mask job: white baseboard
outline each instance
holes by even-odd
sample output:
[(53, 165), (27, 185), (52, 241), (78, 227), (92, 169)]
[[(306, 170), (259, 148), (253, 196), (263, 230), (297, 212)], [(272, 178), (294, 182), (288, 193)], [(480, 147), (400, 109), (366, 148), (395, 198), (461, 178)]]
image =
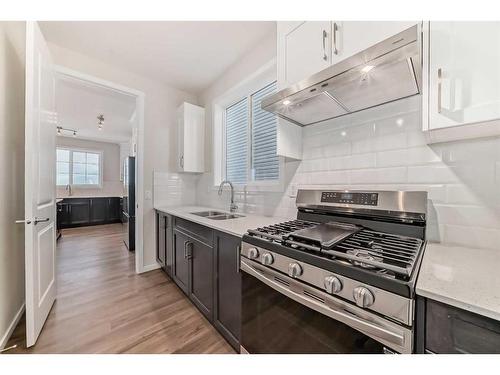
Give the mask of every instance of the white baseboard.
[(9, 326), (7, 330), (0, 340), (0, 350), (5, 348), (6, 345), (16, 327), (20, 320), (25, 310), (25, 303), (23, 303), (21, 307), (16, 314), (14, 318)]
[(152, 264), (144, 266), (143, 267), (140, 273), (148, 272), (153, 270), (161, 268), (161, 266), (157, 263), (153, 264)]

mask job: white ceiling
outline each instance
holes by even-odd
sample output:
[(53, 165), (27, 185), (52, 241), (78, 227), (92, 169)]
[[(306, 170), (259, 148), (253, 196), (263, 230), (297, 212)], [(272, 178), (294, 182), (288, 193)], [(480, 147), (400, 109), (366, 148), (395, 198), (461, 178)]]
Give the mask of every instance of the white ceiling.
[(205, 89), (261, 40), (275, 31), (275, 22), (265, 21), (138, 21), (46, 21), (40, 23), (42, 31), (48, 41), (63, 47), (73, 50), (127, 70), (165, 83), (177, 88), (197, 95)]
[[(77, 138), (118, 143), (130, 141), (134, 124), (135, 98), (131, 96), (109, 89), (92, 85), (76, 80), (59, 78), (57, 82), (57, 108), (59, 125), (63, 127), (77, 130)], [(97, 116), (103, 114), (105, 119), (102, 130), (99, 130)], [(63, 131), (63, 135), (72, 135)]]

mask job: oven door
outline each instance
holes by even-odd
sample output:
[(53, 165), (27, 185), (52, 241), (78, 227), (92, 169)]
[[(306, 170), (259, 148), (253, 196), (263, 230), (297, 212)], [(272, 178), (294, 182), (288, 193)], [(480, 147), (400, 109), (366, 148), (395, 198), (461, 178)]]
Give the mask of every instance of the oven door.
[(241, 261), (242, 279), (242, 351), (252, 353), (381, 353), (389, 352), (412, 353), (412, 330), (347, 303), (315, 288), (310, 287), (287, 276), (242, 257)]

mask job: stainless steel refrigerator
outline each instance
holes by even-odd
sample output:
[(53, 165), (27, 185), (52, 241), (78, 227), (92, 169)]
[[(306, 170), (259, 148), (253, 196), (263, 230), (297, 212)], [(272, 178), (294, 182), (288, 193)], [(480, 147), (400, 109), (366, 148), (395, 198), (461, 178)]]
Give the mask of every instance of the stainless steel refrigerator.
[(135, 209), (136, 205), (135, 196), (135, 182), (136, 178), (135, 169), (135, 157), (128, 157), (124, 159), (123, 172), (123, 178), (125, 194), (123, 201), (122, 215), (125, 228), (124, 235), (124, 242), (130, 252), (135, 250)]

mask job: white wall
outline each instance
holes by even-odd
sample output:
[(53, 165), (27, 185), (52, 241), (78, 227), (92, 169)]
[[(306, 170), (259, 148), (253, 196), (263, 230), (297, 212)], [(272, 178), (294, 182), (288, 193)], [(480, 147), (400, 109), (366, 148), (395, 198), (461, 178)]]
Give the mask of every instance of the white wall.
[[(115, 66), (111, 66), (86, 56), (52, 44), (48, 44), (55, 63), (72, 69), (141, 91), (145, 93), (144, 164), (144, 191), (153, 191), (153, 171), (159, 171), (166, 172), (175, 171), (176, 161), (176, 109), (184, 100), (196, 104), (196, 98), (192, 95), (167, 86), (156, 81), (122, 70)], [(154, 227), (155, 219), (152, 200), (145, 200), (144, 209), (144, 257), (143, 262), (145, 267), (152, 267), (156, 265)]]
[[(103, 179), (102, 188), (97, 189), (89, 188), (73, 188), (72, 192), (74, 196), (100, 196), (104, 195), (115, 196), (120, 196), (124, 193), (123, 184), (120, 180), (120, 148), (118, 144), (106, 142), (99, 142), (70, 137), (57, 136), (57, 146), (93, 150), (103, 152)], [(65, 197), (70, 193), (63, 187), (58, 187), (57, 192), (57, 197)]]
[[(493, 138), (427, 145), (424, 134), (421, 130), (421, 97), (414, 97), (312, 126), (305, 127), (303, 135), (303, 161), (286, 163), (286, 191), (281, 193), (249, 192), (237, 192), (236, 197), (237, 204), (244, 211), (287, 218), (294, 217), (296, 213), (294, 195), (297, 188), (417, 190), (429, 191), (428, 214), (428, 239), (450, 244), (499, 249), (500, 237), (500, 138)], [(262, 66), (263, 62), (274, 57), (272, 48), (268, 48), (267, 53), (250, 55), (235, 66), (214, 85), (205, 92), (200, 101), (207, 109), (207, 122), (211, 128), (212, 119), (209, 109), (213, 100)], [(197, 191), (197, 203), (220, 208), (228, 208), (228, 196), (221, 199), (213, 188), (212, 173), (205, 173), (199, 180)], [(206, 148), (211, 154), (211, 147)]]
[[(201, 106), (205, 107), (206, 121), (205, 167), (208, 172), (199, 177), (197, 188), (197, 203), (227, 209), (229, 208), (229, 195), (224, 193), (222, 197), (217, 195), (217, 191), (214, 187), (213, 166), (213, 106), (215, 101), (253, 74), (259, 69), (268, 64), (276, 58), (276, 32), (274, 31), (268, 35), (262, 40), (241, 59), (235, 64), (223, 75), (216, 80), (214, 84), (205, 90), (199, 97), (199, 102)], [(237, 192), (235, 196), (239, 203), (240, 208), (246, 211), (250, 211), (249, 207), (244, 204), (246, 201), (242, 193)], [(262, 202), (265, 206), (267, 198), (274, 194), (267, 194), (262, 196)]]
[(0, 22), (0, 203), (2, 208), (0, 212), (0, 349), (4, 347), (12, 331), (15, 327), (15, 318), (24, 305), (24, 225), (14, 224), (15, 220), (24, 218), (24, 143), (25, 61), (25, 22)]

